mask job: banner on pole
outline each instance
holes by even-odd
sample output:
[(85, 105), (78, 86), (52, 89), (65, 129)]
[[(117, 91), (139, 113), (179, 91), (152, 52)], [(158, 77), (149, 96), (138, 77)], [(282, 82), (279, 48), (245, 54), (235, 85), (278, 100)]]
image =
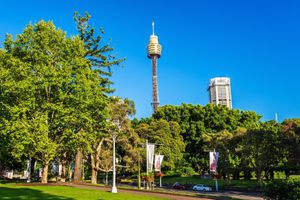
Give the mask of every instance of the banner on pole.
[(219, 152), (209, 152), (210, 164), (210, 172), (216, 172), (217, 170), (217, 166), (219, 154)]
[(61, 176), (62, 176), (62, 172), (63, 168), (62, 170), (62, 164), (59, 164), (58, 169), (58, 175)]
[(155, 171), (157, 172), (161, 172), (161, 166), (164, 155), (155, 155)]
[(148, 157), (147, 164), (148, 172), (152, 172), (153, 170), (154, 154), (154, 149), (155, 145), (153, 144), (148, 144), (147, 151), (147, 159)]

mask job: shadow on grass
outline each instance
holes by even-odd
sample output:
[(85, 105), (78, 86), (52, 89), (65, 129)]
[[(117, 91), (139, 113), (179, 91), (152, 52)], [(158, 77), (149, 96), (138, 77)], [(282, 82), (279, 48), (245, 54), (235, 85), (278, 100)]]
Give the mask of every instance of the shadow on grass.
[(29, 200), (27, 199), (34, 200), (75, 200), (75, 199), (67, 197), (60, 196), (48, 194), (38, 190), (25, 188), (14, 188), (0, 187), (0, 199), (11, 200)]
[(14, 179), (1, 179), (0, 177), (0, 184), (4, 184), (19, 183), (26, 183), (26, 180)]

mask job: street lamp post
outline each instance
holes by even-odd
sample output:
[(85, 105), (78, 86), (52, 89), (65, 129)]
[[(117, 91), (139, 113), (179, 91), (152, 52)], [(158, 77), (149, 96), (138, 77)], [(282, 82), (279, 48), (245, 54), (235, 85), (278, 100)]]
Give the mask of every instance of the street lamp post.
[(138, 189), (141, 189), (141, 179), (140, 166), (140, 153), (138, 153)]
[(116, 139), (120, 126), (118, 119), (117, 121), (113, 121), (114, 126), (118, 129), (116, 130), (114, 130), (112, 135), (113, 143), (113, 183), (111, 192), (113, 193), (117, 193), (116, 180), (116, 156), (115, 143)]
[(27, 162), (27, 168), (26, 172), (27, 174), (26, 173), (27, 177), (27, 183), (30, 183), (31, 181), (31, 157)]
[[(140, 151), (141, 151), (139, 148), (138, 155), (138, 189), (141, 189), (141, 158)], [(145, 145), (146, 144), (142, 143), (137, 144), (142, 147), (143, 149)], [(145, 188), (145, 183), (144, 186)]]
[(115, 147), (116, 133), (114, 133), (112, 138), (113, 140), (113, 183), (111, 192), (113, 193), (117, 193), (116, 180), (116, 158), (115, 151)]

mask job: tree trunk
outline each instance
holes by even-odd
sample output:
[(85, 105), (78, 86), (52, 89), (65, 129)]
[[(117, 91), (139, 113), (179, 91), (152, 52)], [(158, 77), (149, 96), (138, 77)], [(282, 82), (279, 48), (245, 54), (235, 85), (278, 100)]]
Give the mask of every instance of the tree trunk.
[(251, 173), (248, 169), (244, 171), (244, 179), (246, 180), (250, 180), (251, 178)]
[(227, 175), (227, 186), (230, 186), (231, 184), (231, 176), (229, 172)]
[(64, 158), (61, 162), (62, 168), (60, 180), (61, 182), (65, 182), (67, 177), (66, 166), (67, 162)]
[(271, 170), (270, 173), (270, 179), (273, 180), (274, 180), (274, 170)]
[(239, 171), (235, 170), (234, 169), (233, 176), (233, 180), (238, 180), (239, 178)]
[(82, 182), (82, 162), (83, 156), (81, 151), (79, 150), (78, 149), (75, 159), (74, 174), (74, 183), (78, 183)]
[(256, 173), (258, 183), (259, 182), (261, 182), (261, 170), (257, 170)]
[(97, 173), (95, 159), (94, 154), (91, 154), (90, 158), (91, 156), (91, 183), (93, 184), (97, 184)]
[(288, 179), (290, 175), (290, 171), (287, 169), (284, 170), (285, 174), (286, 180)]
[(92, 169), (92, 173), (91, 182), (93, 184), (97, 184), (97, 169), (96, 171), (93, 167)]
[(43, 168), (41, 180), (41, 183), (46, 184), (47, 183), (48, 169), (48, 164), (45, 164)]
[(69, 178), (69, 183), (72, 178), (73, 176), (73, 171), (71, 170), (71, 166), (72, 165), (68, 164), (67, 169), (67, 174), (66, 172), (67, 176), (68, 180)]
[(105, 185), (108, 185), (108, 172), (106, 172), (106, 178)]
[(35, 158), (31, 158), (30, 165), (30, 178), (31, 180), (35, 179), (35, 171), (34, 173), (36, 160)]
[(240, 178), (240, 171), (237, 171), (236, 174), (236, 180), (239, 180)]
[(221, 173), (224, 181), (225, 179), (226, 181), (226, 174), (223, 170), (222, 173)]
[(265, 176), (264, 176), (267, 181), (269, 181), (269, 177), (270, 175), (268, 171), (269, 170), (265, 170)]

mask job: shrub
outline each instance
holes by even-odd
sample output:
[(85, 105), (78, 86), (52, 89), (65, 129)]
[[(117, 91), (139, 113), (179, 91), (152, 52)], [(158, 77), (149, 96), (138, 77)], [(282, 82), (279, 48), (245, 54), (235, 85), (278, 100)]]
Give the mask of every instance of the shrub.
[(178, 172), (172, 171), (167, 171), (165, 175), (165, 176), (172, 177), (180, 177), (181, 176)]
[(192, 167), (189, 166), (185, 167), (185, 166), (181, 168), (176, 172), (182, 177), (189, 177), (194, 175), (198, 175), (198, 173), (196, 173)]
[(267, 183), (264, 190), (264, 198), (267, 200), (299, 200), (300, 198), (300, 179), (291, 179), (289, 180), (277, 180)]

